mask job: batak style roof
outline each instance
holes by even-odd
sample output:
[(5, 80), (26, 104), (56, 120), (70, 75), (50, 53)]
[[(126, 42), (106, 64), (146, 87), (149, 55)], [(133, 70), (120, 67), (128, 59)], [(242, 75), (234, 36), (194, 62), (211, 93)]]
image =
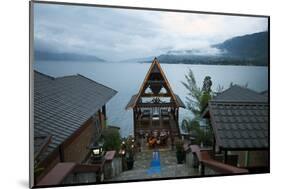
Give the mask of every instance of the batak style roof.
[(44, 152), (44, 156), (50, 153), (75, 132), (108, 101), (118, 92), (81, 75), (74, 75), (56, 78), (34, 71), (34, 141), (36, 147), (38, 141), (39, 143), (43, 136), (51, 136), (51, 140), (46, 151)]
[(216, 144), (222, 149), (233, 150), (244, 150), (267, 149), (269, 140), (268, 139), (268, 124), (269, 114), (268, 99), (267, 97), (249, 89), (245, 88), (236, 85), (231, 87), (212, 99), (209, 103), (207, 108), (202, 115), (205, 117), (210, 116), (211, 122), (212, 127), (215, 135), (216, 140)]
[[(153, 93), (159, 93), (160, 90), (163, 86), (166, 89), (174, 103), (176, 107), (181, 107), (185, 108), (185, 106), (183, 102), (181, 100), (179, 96), (174, 93), (173, 92), (171, 87), (160, 65), (160, 64), (156, 57), (151, 64), (151, 65), (140, 88), (138, 94), (133, 95), (128, 103), (126, 107), (126, 109), (133, 108), (136, 106), (142, 95), (146, 89), (147, 87), (151, 87), (153, 91), (154, 90), (152, 86), (158, 85), (155, 89), (157, 91)], [(160, 81), (159, 78), (156, 80), (153, 80), (155, 79), (150, 80), (152, 74), (156, 74), (160, 75)], [(159, 91), (158, 92), (157, 90), (159, 89)]]

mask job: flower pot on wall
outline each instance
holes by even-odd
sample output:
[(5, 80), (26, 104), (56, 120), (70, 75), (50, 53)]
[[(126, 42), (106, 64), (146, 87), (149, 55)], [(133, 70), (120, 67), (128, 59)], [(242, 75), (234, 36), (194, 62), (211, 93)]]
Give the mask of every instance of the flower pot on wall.
[(133, 169), (134, 161), (133, 159), (128, 159), (126, 160), (127, 164), (127, 169), (129, 170)]
[(178, 151), (176, 152), (177, 162), (179, 164), (183, 164), (185, 161), (185, 156), (186, 158), (185, 154), (186, 155), (184, 151)]
[(183, 145), (184, 145), (183, 141), (179, 139), (177, 139), (175, 143), (176, 147), (176, 151), (177, 163), (180, 164), (184, 163), (185, 161), (186, 153), (185, 153)]

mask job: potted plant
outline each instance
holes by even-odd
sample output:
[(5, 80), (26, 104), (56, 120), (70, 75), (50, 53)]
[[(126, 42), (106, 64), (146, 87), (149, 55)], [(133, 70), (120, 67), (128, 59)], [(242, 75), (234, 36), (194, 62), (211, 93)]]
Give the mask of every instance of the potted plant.
[(126, 162), (126, 168), (129, 170), (133, 169), (134, 162), (135, 148), (135, 141), (133, 137), (130, 136), (122, 142), (121, 149), (122, 152), (120, 153), (124, 156), (123, 157), (125, 156), (125, 158), (124, 158)]
[(177, 162), (178, 164), (182, 164), (185, 160), (186, 155), (184, 149), (183, 145), (184, 145), (183, 141), (179, 139), (177, 140), (176, 140), (175, 144), (176, 148), (176, 152)]
[(134, 154), (133, 156), (132, 152), (130, 152), (126, 154), (127, 156), (126, 155), (127, 169), (129, 170), (133, 169), (134, 161)]

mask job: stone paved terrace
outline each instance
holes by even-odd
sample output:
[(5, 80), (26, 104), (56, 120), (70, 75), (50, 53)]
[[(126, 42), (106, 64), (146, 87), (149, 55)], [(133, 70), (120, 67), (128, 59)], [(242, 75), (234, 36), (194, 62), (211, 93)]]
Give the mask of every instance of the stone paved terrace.
[[(153, 150), (148, 150), (136, 153), (136, 155), (133, 169), (122, 172), (121, 174), (114, 178), (108, 181), (118, 181), (139, 180), (143, 180), (159, 178), (183, 177), (193, 176), (200, 176), (199, 170), (192, 167), (192, 155), (187, 153), (187, 159), (186, 163), (182, 164), (177, 164), (176, 152), (169, 149), (160, 149), (160, 166), (161, 164), (160, 172), (158, 173), (149, 174), (148, 171), (150, 168), (150, 162), (151, 164)], [(206, 169), (206, 175), (216, 174), (212, 170)]]

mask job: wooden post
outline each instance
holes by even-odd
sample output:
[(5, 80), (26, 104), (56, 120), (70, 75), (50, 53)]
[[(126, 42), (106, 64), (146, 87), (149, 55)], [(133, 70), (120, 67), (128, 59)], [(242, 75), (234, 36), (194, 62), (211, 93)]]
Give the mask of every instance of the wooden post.
[(224, 163), (227, 164), (227, 150), (224, 150)]
[(204, 176), (205, 174), (205, 167), (204, 163), (200, 163), (200, 172), (201, 176)]
[(102, 118), (102, 113), (100, 109), (98, 111), (98, 117), (100, 124), (100, 129), (99, 127), (100, 131), (104, 128), (104, 120)]
[(249, 163), (249, 151), (246, 151), (245, 154), (245, 167), (248, 167)]
[(216, 151), (216, 141), (214, 136), (213, 138), (213, 159), (215, 157)]
[(175, 109), (176, 119), (176, 124), (178, 135), (180, 135), (179, 121), (179, 108), (177, 108)]
[(103, 116), (103, 121), (102, 119), (103, 124), (103, 128), (106, 128), (107, 126), (107, 122), (106, 109), (106, 105), (103, 105), (102, 107), (102, 111), (101, 112)]
[(64, 162), (64, 154), (63, 145), (59, 145), (59, 156), (60, 162)]
[(179, 108), (177, 108), (176, 111), (176, 117), (178, 123), (179, 117)]
[(102, 112), (104, 116), (105, 121), (107, 119), (106, 112), (106, 105), (103, 105), (102, 108)]
[(134, 126), (133, 129), (134, 127), (134, 131), (133, 134), (134, 132), (134, 137), (136, 137), (136, 117), (137, 111), (136, 113), (136, 108), (133, 108), (133, 122)]

